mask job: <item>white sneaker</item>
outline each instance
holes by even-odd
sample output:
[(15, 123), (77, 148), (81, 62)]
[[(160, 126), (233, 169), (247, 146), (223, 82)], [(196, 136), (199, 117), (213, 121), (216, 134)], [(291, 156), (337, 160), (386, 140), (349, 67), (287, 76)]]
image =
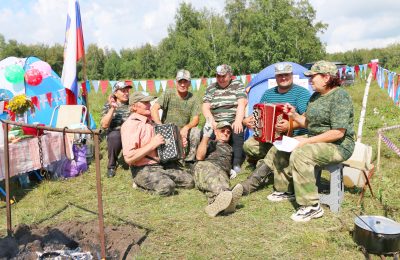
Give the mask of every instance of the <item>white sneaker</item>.
[(233, 169), (238, 175), (241, 171), (241, 166), (239, 165), (235, 165), (233, 168)]
[(323, 208), (321, 207), (319, 203), (315, 206), (303, 206), (299, 208), (297, 212), (291, 215), (291, 219), (294, 221), (299, 222), (305, 222), (309, 221), (314, 218), (318, 218), (323, 216), (324, 212)]
[(133, 180), (132, 185), (133, 190), (134, 189), (138, 189), (138, 186), (137, 185)]
[(295, 200), (295, 195), (292, 193), (282, 192), (274, 191), (273, 193), (267, 196), (267, 199), (274, 202), (278, 202), (286, 200), (292, 201)]

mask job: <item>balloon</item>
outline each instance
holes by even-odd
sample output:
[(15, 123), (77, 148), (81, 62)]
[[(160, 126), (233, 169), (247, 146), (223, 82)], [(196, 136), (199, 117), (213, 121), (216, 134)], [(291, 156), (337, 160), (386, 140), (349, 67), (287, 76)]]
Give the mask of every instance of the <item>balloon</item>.
[(51, 67), (47, 62), (41, 61), (36, 61), (31, 64), (30, 67), (36, 69), (40, 71), (43, 78), (43, 79), (48, 77), (51, 76)]
[(27, 70), (24, 77), (25, 77), (25, 81), (30, 85), (35, 86), (39, 85), (42, 81), (42, 77), (43, 78), (40, 71), (36, 69), (32, 68), (32, 69)]
[(14, 64), (13, 65), (7, 66), (5, 70), (5, 74), (4, 74), (7, 81), (14, 84), (20, 82), (24, 79), (24, 70), (20, 65)]

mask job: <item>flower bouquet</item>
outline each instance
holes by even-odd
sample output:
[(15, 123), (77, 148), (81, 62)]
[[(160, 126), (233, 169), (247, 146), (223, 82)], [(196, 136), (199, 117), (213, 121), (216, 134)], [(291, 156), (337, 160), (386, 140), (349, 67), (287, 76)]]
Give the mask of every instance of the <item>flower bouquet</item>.
[(23, 114), (29, 110), (34, 108), (33, 105), (32, 101), (24, 94), (20, 94), (22, 95), (17, 95), (12, 98), (9, 102), (7, 106), (7, 109), (16, 114)]

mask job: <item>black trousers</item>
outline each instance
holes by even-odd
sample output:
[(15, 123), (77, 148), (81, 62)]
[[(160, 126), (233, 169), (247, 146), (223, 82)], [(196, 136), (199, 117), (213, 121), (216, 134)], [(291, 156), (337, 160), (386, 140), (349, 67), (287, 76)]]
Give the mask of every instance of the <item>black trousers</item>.
[(107, 135), (107, 139), (108, 159), (108, 164), (107, 168), (109, 169), (113, 169), (116, 167), (119, 155), (122, 149), (122, 145), (121, 136), (120, 130), (113, 130), (115, 131), (110, 131)]
[(238, 165), (241, 166), (245, 159), (245, 154), (243, 149), (244, 139), (244, 130), (246, 129), (243, 129), (243, 131), (241, 133), (237, 134), (233, 132), (232, 133), (230, 139), (230, 145), (232, 146), (233, 152), (233, 158), (232, 165), (234, 166)]

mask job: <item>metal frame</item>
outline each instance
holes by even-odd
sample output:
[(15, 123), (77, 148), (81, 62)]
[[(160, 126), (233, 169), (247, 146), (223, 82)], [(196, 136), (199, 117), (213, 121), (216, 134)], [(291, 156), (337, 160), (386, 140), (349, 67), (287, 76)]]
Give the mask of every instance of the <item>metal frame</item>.
[(101, 255), (102, 259), (106, 259), (105, 241), (104, 226), (104, 216), (103, 212), (102, 191), (101, 181), (100, 164), (100, 156), (99, 135), (102, 133), (98, 130), (87, 129), (70, 129), (56, 128), (23, 123), (16, 122), (8, 120), (0, 120), (5, 125), (4, 134), (4, 151), (5, 173), (6, 204), (7, 232), (8, 236), (12, 236), (13, 233), (12, 228), (11, 210), (10, 195), (10, 185), (9, 178), (10, 180), (9, 163), (9, 154), (8, 131), (8, 125), (14, 125), (28, 127), (32, 127), (40, 130), (44, 130), (58, 132), (71, 133), (90, 134), (94, 136), (95, 156), (96, 180), (97, 197), (98, 207), (99, 235), (101, 250)]

